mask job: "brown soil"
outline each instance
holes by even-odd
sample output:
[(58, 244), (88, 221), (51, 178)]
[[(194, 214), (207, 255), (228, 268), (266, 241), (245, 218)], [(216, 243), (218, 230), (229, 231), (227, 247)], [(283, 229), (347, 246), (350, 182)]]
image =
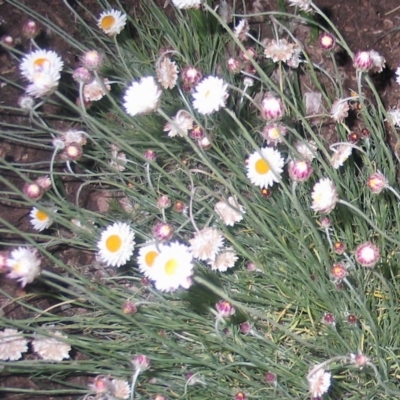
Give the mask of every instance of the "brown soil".
[[(379, 89), (386, 107), (400, 107), (400, 87), (394, 80), (394, 72), (400, 63), (400, 29), (396, 30), (399, 23), (400, 9), (395, 10), (398, 5), (398, 0), (388, 0), (381, 2), (374, 0), (358, 0), (351, 2), (344, 0), (315, 0), (316, 4), (326, 13), (338, 28), (353, 51), (374, 49), (383, 54), (387, 62), (387, 67), (379, 77)], [(10, 35), (16, 40), (21, 51), (29, 51), (29, 43), (21, 34), (22, 23), (28, 19), (23, 13), (6, 1), (0, 1), (0, 12), (1, 18), (0, 35)], [(33, 0), (23, 0), (23, 2), (55, 22), (70, 34), (79, 37), (78, 28), (62, 0), (54, 0), (50, 3)], [(27, 146), (22, 147), (2, 139), (0, 131), (0, 156), (10, 162), (36, 162), (50, 159), (49, 151)], [(61, 55), (66, 65), (73, 66), (76, 62), (78, 56), (63, 39), (49, 32), (43, 32), (38, 41), (40, 45), (54, 50)], [(29, 209), (22, 207), (17, 208), (2, 197), (0, 201), (0, 215), (13, 225), (24, 231), (32, 231), (27, 222), (27, 216)], [(0, 77), (23, 84), (19, 75), (17, 62), (5, 51), (0, 51)], [(50, 389), (45, 384), (41, 387), (27, 378), (12, 376), (6, 376), (0, 379), (0, 386), (29, 389)], [(7, 83), (0, 85), (0, 99), (4, 104), (16, 106), (18, 98), (21, 94), (20, 90)], [(12, 319), (24, 318), (24, 310), (15, 306), (4, 296), (0, 296), (0, 310)], [(101, 196), (87, 189), (83, 194), (82, 201), (86, 207), (97, 210), (101, 207)], [(16, 297), (22, 294), (22, 289), (10, 281), (2, 279), (0, 287), (11, 297)], [(9, 111), (1, 115), (0, 124), (23, 124), (29, 122)], [(100, 11), (97, 0), (80, 0), (96, 16)], [(31, 395), (24, 394), (4, 393), (0, 392), (3, 399), (31, 399)], [(7, 178), (18, 187), (22, 187), (24, 181), (9, 173)], [(66, 182), (69, 194), (73, 195), (79, 182)], [(268, 9), (276, 9), (276, 0), (264, 0), (263, 5)], [(35, 306), (44, 310), (50, 306), (48, 301), (36, 300)], [(343, 60), (343, 67), (349, 71), (349, 76), (354, 76), (350, 60)], [(129, 13), (133, 13), (139, 1), (131, 1)], [(11, 242), (19, 239), (10, 235), (2, 238)], [(63, 123), (56, 121), (54, 128), (63, 130)], [(36, 396), (37, 399), (52, 399), (48, 396)], [(90, 20), (90, 16), (82, 12), (82, 17)], [(56, 397), (60, 399), (72, 399), (72, 397)], [(349, 81), (349, 90), (355, 82)], [(0, 192), (7, 189), (0, 185)], [(77, 259), (76, 263), (81, 263), (83, 259)], [(59, 255), (66, 257), (68, 253), (63, 253)], [(8, 175), (2, 170), (3, 177)], [(81, 380), (77, 384), (86, 384)], [(87, 257), (82, 254), (78, 257)]]

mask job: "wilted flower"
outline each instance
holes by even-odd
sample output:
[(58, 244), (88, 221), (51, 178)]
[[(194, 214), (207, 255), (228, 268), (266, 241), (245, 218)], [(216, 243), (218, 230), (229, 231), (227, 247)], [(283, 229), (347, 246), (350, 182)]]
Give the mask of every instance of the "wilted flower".
[(348, 117), (349, 105), (347, 100), (345, 99), (337, 99), (332, 105), (330, 112), (330, 115), (333, 120), (338, 123), (343, 123), (344, 119)]
[(177, 82), (178, 76), (178, 68), (175, 62), (166, 56), (162, 61), (158, 63), (156, 70), (157, 79), (161, 86), (165, 89), (171, 89), (175, 87)]
[(238, 257), (231, 246), (228, 248), (222, 249), (216, 256), (214, 259), (209, 261), (212, 270), (217, 270), (220, 272), (224, 272), (233, 267), (238, 259)]
[(167, 122), (164, 127), (164, 131), (167, 132), (169, 137), (173, 137), (178, 136), (182, 137), (187, 136), (189, 130), (193, 129), (193, 124), (194, 122), (192, 116), (185, 110), (183, 109), (178, 111), (174, 118), (173, 116), (172, 122)]
[(59, 331), (55, 331), (51, 333), (53, 337), (39, 337), (35, 339), (31, 342), (33, 350), (44, 360), (53, 361), (61, 361), (66, 358), (70, 358), (69, 353), (72, 347), (57, 338), (66, 339), (68, 338)]
[(103, 84), (101, 84), (96, 78), (91, 81), (91, 82), (84, 85), (83, 88), (83, 96), (85, 101), (87, 102), (94, 101), (98, 101), (102, 99), (106, 94), (108, 92), (112, 89), (107, 78), (103, 78)]
[(383, 69), (386, 61), (384, 57), (379, 54), (379, 53), (373, 50), (372, 50), (369, 52), (372, 59), (373, 63), (371, 70), (378, 73), (382, 72)]
[(189, 240), (190, 245), (190, 249), (194, 257), (200, 260), (214, 260), (217, 254), (223, 245), (224, 243), (224, 238), (221, 233), (221, 232), (214, 228), (209, 227), (195, 233), (193, 238)]
[(312, 116), (318, 114), (320, 114), (322, 110), (322, 94), (319, 92), (306, 92), (304, 94), (305, 108), (305, 112), (307, 116)]
[(235, 36), (241, 41), (244, 41), (246, 38), (249, 31), (249, 24), (247, 19), (241, 19), (239, 23), (235, 26), (234, 31)]
[(330, 160), (330, 163), (333, 168), (337, 169), (344, 164), (344, 163), (349, 157), (352, 153), (353, 147), (349, 144), (342, 144), (336, 148), (331, 147), (333, 151), (333, 153)]
[(242, 63), (239, 59), (231, 57), (227, 61), (227, 66), (228, 70), (234, 74), (236, 74), (240, 72), (242, 68)]
[(311, 397), (314, 398), (320, 397), (327, 392), (330, 386), (331, 380), (331, 373), (327, 372), (317, 364), (310, 372), (307, 376), (308, 384)]
[(289, 1), (289, 5), (292, 6), (298, 7), (299, 9), (305, 12), (313, 11), (312, 10), (311, 4), (312, 4), (311, 0), (287, 0)]
[(375, 264), (379, 261), (380, 257), (380, 252), (378, 246), (368, 241), (358, 246), (355, 250), (355, 258), (357, 262), (362, 266), (367, 268), (371, 268), (375, 266)]
[(264, 54), (266, 58), (271, 58), (275, 62), (281, 61), (286, 62), (291, 59), (294, 52), (295, 45), (292, 43), (288, 43), (287, 39), (280, 39), (276, 40), (272, 39), (264, 49)]
[(26, 352), (28, 349), (28, 342), (21, 334), (21, 333), (14, 329), (10, 329), (6, 328), (4, 331), (0, 331), (0, 360), (7, 360), (14, 361), (18, 360), (22, 357), (22, 353)]
[(315, 157), (315, 153), (317, 152), (318, 148), (315, 142), (313, 141), (297, 141), (294, 145), (294, 146), (296, 150), (303, 159), (311, 162)]
[(367, 185), (374, 194), (380, 194), (384, 189), (388, 187), (388, 182), (385, 176), (379, 171), (378, 171), (374, 173), (370, 175), (370, 176), (367, 180)]
[(72, 77), (75, 81), (79, 83), (88, 84), (93, 80), (93, 76), (90, 70), (89, 70), (85, 67), (79, 67), (75, 69), (72, 75)]
[(337, 190), (333, 182), (328, 178), (321, 178), (314, 186), (313, 191), (311, 195), (312, 199), (312, 204), (311, 208), (315, 211), (327, 214), (331, 212), (335, 207), (339, 199), (338, 195)]
[(215, 204), (214, 209), (215, 211), (220, 217), (227, 226), (233, 226), (236, 222), (240, 222), (243, 218), (245, 211), (243, 206), (239, 205), (235, 196), (230, 196), (227, 200), (227, 202), (221, 201)]

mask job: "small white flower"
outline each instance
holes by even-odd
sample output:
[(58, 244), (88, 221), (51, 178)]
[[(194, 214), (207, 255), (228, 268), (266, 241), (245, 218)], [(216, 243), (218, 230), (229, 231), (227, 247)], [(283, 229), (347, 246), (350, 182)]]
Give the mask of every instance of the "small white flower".
[(202, 229), (201, 231), (195, 233), (193, 238), (189, 240), (190, 245), (190, 249), (194, 257), (200, 260), (214, 260), (217, 254), (224, 243), (224, 238), (221, 233), (221, 232), (214, 228), (210, 227)]
[(201, 81), (195, 88), (195, 91), (193, 95), (193, 106), (199, 113), (207, 115), (217, 111), (222, 107), (225, 107), (225, 103), (228, 96), (227, 90), (228, 86), (222, 79), (214, 76), (209, 76)]
[[(33, 207), (30, 213), (30, 217), (31, 217), (30, 221), (33, 226), (34, 229), (38, 231), (42, 231), (45, 229), (49, 228), (53, 223), (53, 221), (49, 214), (42, 210), (37, 208), (38, 207)], [(52, 209), (53, 212), (57, 212), (57, 209)]]
[(308, 375), (307, 377), (309, 389), (310, 394), (312, 398), (316, 398), (320, 397), (327, 392), (330, 386), (331, 380), (331, 373), (327, 372), (322, 368), (317, 365)]
[(287, 0), (289, 1), (289, 5), (292, 6), (298, 7), (299, 9), (305, 12), (308, 12), (312, 10), (311, 4), (311, 0)]
[(131, 391), (130, 386), (128, 382), (120, 379), (112, 379), (111, 382), (111, 392), (114, 397), (118, 399), (128, 399)]
[(26, 352), (28, 349), (28, 342), (17, 330), (13, 329), (9, 329), (5, 328), (4, 331), (0, 331), (0, 360), (7, 360), (14, 361), (18, 360), (22, 357), (22, 353)]
[(111, 87), (107, 78), (103, 78), (103, 85), (102, 85), (98, 82), (96, 78), (93, 81), (83, 86), (83, 92), (84, 100), (87, 102), (94, 101), (98, 101), (102, 99), (106, 94), (106, 91), (103, 89), (106, 89), (108, 93), (111, 89)]
[(243, 218), (243, 214), (246, 212), (243, 206), (239, 205), (235, 196), (230, 196), (227, 200), (227, 202), (221, 201), (215, 204), (214, 208), (215, 212), (219, 215), (223, 222), (228, 226), (233, 226), (236, 222), (240, 222)]
[(154, 283), (156, 288), (161, 291), (172, 291), (178, 289), (179, 287), (188, 288), (191, 283), (191, 277), (193, 273), (192, 255), (188, 247), (177, 242), (173, 242), (168, 245), (163, 246), (160, 254), (156, 258), (154, 264)]
[(254, 185), (263, 188), (267, 188), (280, 180), (281, 173), (283, 172), (284, 160), (279, 151), (269, 147), (265, 147), (251, 154), (247, 161), (247, 176)]
[(172, 0), (172, 2), (176, 7), (180, 9), (199, 8), (202, 1), (203, 0)]
[(133, 253), (135, 243), (134, 239), (135, 235), (128, 224), (121, 222), (117, 222), (107, 227), (101, 234), (101, 236), (97, 244), (101, 261), (105, 262), (108, 266), (119, 267), (125, 264), (129, 260)]
[(171, 89), (175, 87), (177, 82), (178, 76), (178, 68), (175, 62), (166, 56), (157, 66), (156, 71), (157, 79), (158, 81), (164, 89)]
[(249, 24), (247, 19), (241, 19), (239, 23), (235, 26), (234, 31), (235, 36), (241, 41), (244, 41), (246, 38), (247, 34), (249, 31)]
[(400, 109), (393, 109), (388, 111), (387, 112), (387, 118), (388, 122), (396, 126), (400, 127)]
[(21, 73), (29, 82), (33, 83), (39, 80), (42, 75), (50, 75), (53, 81), (58, 81), (61, 77), (60, 73), (62, 69), (63, 65), (63, 60), (53, 51), (41, 50), (37, 50), (26, 55), (22, 60), (20, 66)]
[(63, 359), (70, 358), (69, 352), (71, 351), (71, 346), (58, 339), (66, 339), (68, 338), (59, 331), (55, 331), (51, 333), (53, 337), (39, 337), (35, 339), (31, 342), (33, 350), (44, 360), (53, 361), (62, 361)]
[(229, 247), (229, 248), (222, 249), (220, 253), (215, 257), (214, 261), (209, 262), (210, 265), (212, 270), (217, 270), (221, 272), (223, 272), (227, 271), (227, 269), (234, 267), (235, 264), (238, 259), (238, 257), (234, 251), (233, 248)]
[(108, 36), (113, 37), (120, 33), (125, 26), (127, 18), (126, 14), (125, 14), (118, 10), (112, 9), (108, 11), (104, 11), (100, 16), (98, 20), (98, 27), (104, 31)]
[(333, 168), (337, 169), (343, 165), (345, 161), (349, 158), (352, 153), (353, 148), (352, 146), (347, 144), (343, 144), (333, 149), (333, 153), (330, 160), (330, 163)]
[(40, 274), (40, 266), (41, 262), (37, 254), (37, 251), (34, 249), (23, 247), (19, 247), (11, 252), (7, 260), (6, 264), (9, 271), (8, 277), (12, 279), (16, 279), (20, 283), (23, 288), (29, 283), (33, 282), (36, 277)]
[(372, 68), (373, 72), (377, 72), (378, 73), (382, 72), (383, 69), (386, 61), (384, 57), (377, 52), (373, 50), (372, 50), (369, 52), (373, 62)]
[(140, 272), (141, 272), (147, 277), (151, 279), (155, 279), (154, 270), (154, 264), (156, 259), (162, 250), (163, 246), (162, 244), (157, 245), (149, 243), (145, 246), (140, 248), (139, 253), (137, 260), (137, 263), (139, 267)]
[(162, 93), (156, 83), (154, 78), (150, 76), (142, 78), (139, 82), (136, 81), (131, 84), (127, 90), (124, 97), (124, 107), (126, 111), (130, 116), (134, 116), (142, 114), (146, 114), (151, 112), (155, 110), (159, 105), (160, 97)]
[(178, 136), (182, 137), (187, 136), (189, 130), (193, 129), (193, 124), (194, 122), (192, 117), (187, 111), (182, 109), (177, 112), (177, 114), (173, 118), (171, 123), (167, 122), (164, 127), (164, 131), (167, 132), (169, 137), (173, 137)]
[(328, 178), (322, 178), (315, 184), (311, 195), (312, 199), (312, 204), (311, 208), (315, 211), (327, 214), (331, 212), (335, 207), (339, 199), (337, 191), (335, 186), (333, 182)]

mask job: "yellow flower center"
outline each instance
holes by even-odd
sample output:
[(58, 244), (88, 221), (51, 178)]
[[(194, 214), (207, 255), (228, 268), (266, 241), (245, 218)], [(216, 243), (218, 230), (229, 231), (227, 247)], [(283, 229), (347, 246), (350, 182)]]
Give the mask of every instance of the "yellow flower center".
[(40, 58), (38, 59), (37, 59), (33, 62), (34, 70), (39, 72), (43, 71), (44, 67), (48, 65), (49, 63), (48, 59), (46, 58)]
[(280, 137), (280, 133), (279, 129), (275, 128), (274, 128), (270, 130), (270, 138), (272, 139), (276, 139)]
[(12, 268), (12, 271), (16, 273), (20, 273), (23, 272), (24, 268), (24, 263), (21, 261), (19, 261), (19, 262), (15, 264)]
[(165, 264), (165, 271), (166, 275), (171, 276), (175, 275), (176, 271), (178, 268), (179, 264), (177, 260), (175, 259), (169, 259)]
[(48, 215), (43, 211), (42, 210), (38, 210), (36, 214), (36, 216), (37, 220), (42, 221), (42, 222), (47, 220), (48, 219)]
[(155, 251), (150, 251), (146, 254), (145, 258), (145, 262), (148, 267), (152, 267), (155, 260), (158, 255), (159, 254)]
[(120, 249), (122, 244), (122, 240), (120, 236), (115, 234), (108, 237), (106, 241), (106, 247), (108, 251), (112, 252), (116, 252)]
[(107, 30), (113, 27), (115, 23), (115, 19), (113, 16), (109, 15), (104, 17), (103, 18), (100, 23), (100, 27), (105, 30)]
[(255, 164), (255, 169), (257, 173), (262, 174), (266, 174), (270, 171), (270, 167), (268, 163), (263, 159), (259, 159)]

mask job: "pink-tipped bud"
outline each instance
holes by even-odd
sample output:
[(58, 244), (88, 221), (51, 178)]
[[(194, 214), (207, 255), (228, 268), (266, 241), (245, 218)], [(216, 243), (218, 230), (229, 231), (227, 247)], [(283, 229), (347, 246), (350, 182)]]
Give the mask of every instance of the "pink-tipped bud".
[(191, 89), (199, 83), (203, 76), (202, 72), (197, 68), (193, 66), (187, 66), (182, 69), (181, 76), (182, 82), (182, 86), (185, 91), (191, 91)]
[(353, 63), (354, 68), (355, 68), (362, 71), (368, 71), (373, 65), (373, 59), (371, 56), (370, 52), (366, 51), (360, 51), (355, 55)]
[(334, 36), (329, 33), (325, 32), (324, 32), (320, 34), (319, 39), (319, 43), (322, 49), (328, 51), (332, 50), (335, 47), (336, 41), (334, 37)]
[(31, 20), (27, 20), (24, 24), (22, 28), (22, 32), (25, 37), (29, 39), (32, 39), (36, 37), (40, 34), (41, 30), (41, 29), (39, 25), (36, 21)]
[(252, 332), (252, 327), (250, 323), (248, 322), (244, 322), (239, 325), (240, 332), (245, 335), (247, 335)]
[(334, 327), (336, 323), (336, 321), (335, 316), (331, 313), (324, 313), (324, 314), (321, 321), (323, 324), (328, 325)]
[(197, 142), (199, 146), (200, 147), (204, 150), (208, 150), (212, 147), (212, 143), (210, 138), (206, 136), (205, 136)]
[(157, 157), (157, 153), (154, 151), (149, 149), (144, 152), (143, 155), (146, 159), (146, 160), (151, 161), (155, 161)]
[(360, 139), (360, 135), (356, 132), (352, 132), (348, 134), (347, 138), (348, 142), (353, 143), (351, 144), (356, 144)]
[(85, 52), (82, 57), (81, 60), (82, 65), (89, 70), (97, 70), (102, 66), (103, 62), (103, 55), (98, 52), (95, 50), (92, 50)]
[(230, 72), (234, 74), (236, 74), (240, 72), (242, 68), (242, 63), (239, 59), (231, 57), (231, 58), (228, 59), (227, 63), (227, 67)]
[(191, 131), (189, 133), (190, 138), (191, 138), (194, 140), (200, 140), (204, 138), (205, 134), (204, 130), (198, 125), (195, 125)]
[(246, 394), (243, 392), (239, 392), (235, 394), (234, 400), (246, 400), (247, 398)]
[(261, 103), (262, 116), (266, 119), (269, 120), (277, 120), (282, 118), (284, 114), (284, 109), (283, 104), (281, 100), (270, 93), (267, 93)]
[(157, 207), (161, 209), (165, 209), (170, 207), (171, 205), (171, 201), (167, 195), (161, 195), (157, 200)]
[(240, 55), (243, 61), (248, 61), (251, 59), (249, 58), (256, 59), (257, 55), (257, 51), (253, 47), (249, 47), (244, 50), (246, 51), (242, 51)]
[(229, 317), (234, 314), (236, 310), (232, 304), (225, 300), (221, 300), (216, 303), (215, 307), (218, 313), (217, 319), (218, 318), (225, 318)]
[(103, 394), (108, 392), (110, 388), (110, 380), (108, 377), (104, 376), (97, 376), (91, 384), (89, 384), (89, 389), (93, 391), (94, 393), (99, 394)]
[(355, 325), (358, 324), (358, 320), (357, 316), (353, 314), (349, 314), (346, 319), (346, 322), (351, 325)]
[(327, 229), (331, 226), (331, 222), (330, 218), (326, 217), (325, 217), (321, 219), (320, 223), (321, 227)]
[(76, 82), (86, 84), (90, 83), (93, 79), (93, 76), (90, 70), (84, 67), (79, 67), (75, 69), (72, 75), (72, 77)]
[(51, 186), (52, 185), (50, 177), (46, 175), (38, 178), (34, 181), (36, 183), (45, 190), (48, 190)]
[(339, 241), (333, 244), (333, 250), (336, 254), (341, 255), (345, 252), (346, 248), (345, 244), (343, 242)]
[(267, 372), (265, 375), (265, 381), (269, 384), (276, 386), (277, 382), (277, 378), (276, 374), (275, 374), (271, 372)]
[(1, 38), (1, 42), (10, 47), (14, 47), (16, 43), (13, 37), (9, 35), (3, 35)]
[(336, 281), (340, 281), (348, 275), (347, 270), (345, 266), (341, 263), (337, 263), (333, 265), (330, 272), (331, 277)]
[(154, 227), (153, 230), (153, 234), (157, 241), (167, 241), (171, 239), (174, 233), (174, 231), (171, 225), (167, 223), (162, 222), (158, 222)]
[(24, 188), (23, 186), (23, 191), (26, 196), (33, 200), (38, 200), (43, 196), (44, 192), (43, 188), (38, 184), (35, 182), (31, 182), (29, 183), (25, 183)]
[(135, 370), (145, 371), (146, 370), (150, 367), (150, 359), (146, 356), (141, 354), (136, 356), (131, 361)]
[(266, 199), (269, 199), (272, 195), (272, 190), (268, 188), (262, 188), (260, 191), (261, 196)]
[(125, 301), (122, 307), (122, 309), (123, 313), (128, 315), (132, 315), (136, 314), (137, 310), (137, 306), (132, 301), (126, 300), (128, 301)]
[(313, 169), (310, 162), (306, 160), (292, 160), (291, 162), (290, 160), (288, 167), (288, 171), (290, 178), (296, 181), (300, 182), (304, 182), (310, 178), (313, 172)]
[(179, 213), (183, 213), (185, 212), (187, 207), (186, 206), (182, 201), (178, 200), (174, 203), (173, 209), (174, 211)]

